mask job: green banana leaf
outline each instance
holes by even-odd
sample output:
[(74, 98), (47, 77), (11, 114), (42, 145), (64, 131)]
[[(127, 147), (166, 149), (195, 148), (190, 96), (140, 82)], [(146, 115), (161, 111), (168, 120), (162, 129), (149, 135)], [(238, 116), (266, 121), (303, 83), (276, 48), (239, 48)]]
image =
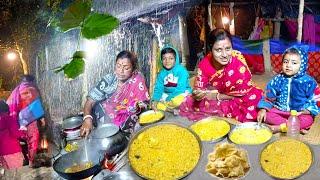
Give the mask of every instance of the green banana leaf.
[(91, 13), (85, 20), (83, 25), (81, 29), (82, 36), (88, 39), (95, 39), (101, 36), (109, 34), (114, 29), (119, 25), (119, 20), (115, 17), (111, 15), (107, 14)]
[(70, 5), (66, 10), (64, 13), (63, 17), (60, 21), (59, 25), (60, 29), (64, 32), (66, 32), (70, 30), (81, 26), (86, 17), (90, 14), (91, 8), (91, 4), (87, 2), (77, 1), (76, 1)]

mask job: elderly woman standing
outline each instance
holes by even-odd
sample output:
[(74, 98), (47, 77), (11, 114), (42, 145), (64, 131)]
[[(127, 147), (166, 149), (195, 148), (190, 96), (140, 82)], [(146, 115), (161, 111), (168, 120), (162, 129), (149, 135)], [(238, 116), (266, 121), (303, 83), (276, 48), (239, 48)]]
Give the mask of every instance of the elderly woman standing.
[(149, 96), (144, 77), (137, 69), (137, 59), (135, 55), (128, 51), (122, 51), (116, 56), (115, 73), (105, 75), (94, 88), (90, 90), (84, 106), (84, 121), (81, 128), (81, 135), (86, 136), (88, 135), (93, 127), (93, 119), (99, 123), (114, 123), (122, 129), (128, 132), (132, 132), (135, 124), (138, 118), (137, 114), (141, 113), (141, 108), (146, 107), (146, 104), (142, 103), (149, 100)]
[(252, 81), (252, 76), (244, 58), (241, 53), (232, 49), (231, 34), (223, 29), (215, 29), (209, 33), (208, 41), (211, 51), (208, 55), (201, 60), (198, 66), (198, 70), (193, 93), (185, 101), (180, 107), (180, 115), (185, 116), (192, 120), (199, 120), (205, 117), (214, 115), (224, 117), (234, 118), (241, 122), (256, 121), (258, 109), (257, 110), (257, 105), (262, 95), (262, 90), (255, 87)]

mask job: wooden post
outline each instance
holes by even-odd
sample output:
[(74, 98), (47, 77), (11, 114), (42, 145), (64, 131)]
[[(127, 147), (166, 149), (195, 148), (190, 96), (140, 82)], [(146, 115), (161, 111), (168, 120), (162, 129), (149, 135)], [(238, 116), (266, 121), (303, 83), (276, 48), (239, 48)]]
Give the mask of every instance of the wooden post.
[(274, 31), (273, 38), (275, 39), (279, 39), (280, 37), (280, 31), (281, 25), (280, 21), (282, 14), (281, 10), (278, 6), (277, 11), (275, 16), (274, 27)]
[(303, 18), (304, 4), (304, 0), (300, 0), (299, 7), (298, 23), (298, 29), (297, 38), (297, 42), (301, 43), (302, 38), (302, 34)]
[(181, 50), (181, 57), (182, 61), (181, 64), (186, 67), (187, 63), (188, 60), (190, 56), (189, 53), (189, 47), (187, 35), (187, 29), (185, 17), (179, 15), (178, 20), (179, 18), (179, 31)]
[(263, 50), (264, 64), (266, 72), (271, 72), (272, 70), (271, 62), (270, 49), (269, 39), (265, 39), (263, 42)]
[(212, 0), (210, 0), (210, 2), (208, 6), (208, 23), (210, 28), (210, 32), (211, 31), (215, 29), (215, 25), (213, 24), (212, 17)]
[(229, 31), (231, 35), (235, 35), (235, 26), (234, 22), (235, 24), (234, 20), (235, 22), (234, 16), (234, 12), (233, 8), (234, 6), (234, 2), (231, 2), (229, 6), (230, 18), (230, 22)]
[(158, 43), (156, 38), (153, 38), (152, 43), (152, 54), (150, 62), (150, 82), (149, 93), (152, 98), (152, 96), (157, 74), (157, 59), (158, 55), (157, 57), (158, 50), (159, 48)]

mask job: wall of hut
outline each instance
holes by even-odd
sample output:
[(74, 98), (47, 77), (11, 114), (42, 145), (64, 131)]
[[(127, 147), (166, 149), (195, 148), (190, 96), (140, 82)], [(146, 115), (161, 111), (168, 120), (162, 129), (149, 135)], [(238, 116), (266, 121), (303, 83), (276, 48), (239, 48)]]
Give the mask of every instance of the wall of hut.
[[(137, 1), (95, 1), (94, 6), (94, 11), (104, 12), (108, 12), (118, 17), (121, 21), (121, 25), (110, 34), (94, 40), (80, 39), (80, 50), (86, 51), (87, 55), (86, 60), (85, 73), (79, 77), (70, 81), (64, 77), (63, 73), (57, 74), (53, 72), (55, 68), (69, 62), (70, 58), (77, 49), (78, 37), (79, 33), (76, 29), (66, 33), (56, 33), (50, 41), (45, 43), (45, 45), (35, 53), (33, 62), (31, 66), (31, 72), (36, 76), (37, 82), (46, 111), (46, 118), (49, 126), (48, 131), (49, 136), (57, 143), (59, 143), (59, 135), (61, 131), (61, 124), (64, 118), (81, 112), (88, 92), (105, 74), (113, 72), (116, 54), (123, 50), (129, 50), (135, 52), (138, 58), (139, 66), (147, 80), (147, 85), (149, 85), (150, 79), (150, 62), (152, 59), (152, 50), (153, 42), (159, 42), (159, 39), (165, 43), (170, 43), (177, 47), (181, 53), (179, 34), (179, 13), (166, 19), (162, 19), (162, 24), (156, 25), (161, 27), (161, 37), (158, 37), (155, 32), (156, 29), (149, 22), (143, 22), (136, 20), (140, 13), (135, 9), (142, 9), (146, 16), (139, 15), (144, 18), (149, 16), (158, 17), (157, 13), (164, 11), (171, 8), (170, 5), (155, 11), (144, 6), (150, 6), (154, 8), (150, 2), (146, 4), (143, 0)], [(123, 6), (124, 2), (127, 5)]]

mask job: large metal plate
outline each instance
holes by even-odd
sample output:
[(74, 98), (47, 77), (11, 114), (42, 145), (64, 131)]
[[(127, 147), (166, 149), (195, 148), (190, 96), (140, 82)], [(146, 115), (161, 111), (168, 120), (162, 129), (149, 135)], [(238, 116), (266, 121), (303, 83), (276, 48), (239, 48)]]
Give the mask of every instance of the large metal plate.
[[(159, 111), (150, 110), (146, 111), (140, 114), (139, 117), (139, 124), (143, 126), (145, 125), (149, 125), (160, 121), (164, 119), (165, 117), (165, 115), (163, 111)], [(156, 113), (160, 113), (158, 114), (162, 116), (159, 118), (157, 118), (150, 122), (145, 123), (140, 121), (141, 117), (148, 115), (151, 115)]]
[[(231, 129), (231, 127), (229, 123), (223, 119), (218, 117), (210, 117), (203, 119), (199, 121), (198, 121), (190, 126), (189, 128), (195, 132), (200, 138), (202, 141), (211, 142), (218, 142), (224, 139), (228, 134)], [(218, 137), (213, 137), (209, 140), (202, 140), (200, 134), (197, 134), (192, 127), (193, 127), (198, 124), (205, 123), (203, 124), (209, 123), (214, 121), (220, 121), (224, 123), (225, 123), (226, 126), (228, 126), (228, 130), (226, 132), (222, 132)], [(212, 127), (208, 127), (208, 129), (212, 130), (215, 132), (221, 127), (215, 127), (212, 129)]]
[[(228, 134), (228, 139), (232, 142), (236, 144), (251, 145), (255, 145), (267, 143), (272, 137), (272, 132), (270, 128), (263, 124), (258, 125), (258, 123), (256, 122), (244, 122), (246, 123), (239, 124), (233, 127), (233, 128)], [(240, 129), (249, 129), (258, 130), (263, 129), (269, 132), (270, 134), (270, 138), (264, 142), (256, 144), (248, 143), (239, 143), (234, 141), (230, 138), (232, 134), (238, 130), (242, 130)], [(252, 137), (248, 137), (249, 139), (253, 139), (256, 137), (252, 135)]]
[[(307, 173), (312, 165), (313, 165), (314, 159), (314, 154), (311, 147), (307, 143), (300, 141), (298, 142), (300, 142), (307, 146), (311, 153), (311, 162), (307, 170), (304, 172), (298, 175), (294, 176), (290, 178), (285, 178), (277, 177), (271, 174), (266, 170), (263, 167), (261, 163), (261, 156), (264, 150), (270, 146), (272, 144), (276, 142), (286, 140), (292, 138), (287, 137), (283, 137), (285, 138), (282, 138), (275, 140), (271, 142), (266, 145), (265, 146), (261, 151), (259, 155), (259, 162), (262, 170), (271, 177), (275, 179), (285, 180), (294, 179), (298, 178)], [(282, 156), (290, 155), (289, 154), (288, 150), (298, 150), (294, 147), (287, 147), (285, 151)], [(281, 168), (282, 171), (285, 171), (285, 169)], [(292, 159), (288, 159), (289, 162)], [(281, 161), (276, 161), (279, 162)], [(302, 163), (297, 163), (300, 164)]]
[[(200, 149), (198, 150), (200, 151), (197, 163), (196, 164), (193, 168), (194, 169), (190, 169), (188, 173), (182, 175), (182, 176), (176, 179), (181, 179), (189, 175), (197, 166), (198, 165), (202, 155), (202, 146), (200, 138), (191, 130), (188, 128), (178, 124), (174, 123), (157, 123), (159, 124), (155, 124), (148, 126), (145, 127), (136, 133), (131, 139), (129, 143), (129, 147), (128, 156), (129, 162), (132, 169), (137, 175), (145, 179), (150, 179), (150, 178), (138, 172), (132, 165), (130, 161), (130, 156), (132, 143), (139, 137), (139, 135), (143, 133), (151, 128), (157, 127), (165, 125), (173, 125), (184, 129), (191, 133), (197, 141)], [(186, 157), (186, 162), (188, 161), (188, 157)], [(167, 166), (170, 166), (168, 163)], [(170, 136), (170, 134), (167, 135)], [(165, 149), (164, 151), (166, 152)], [(149, 168), (149, 165), (148, 166)]]

